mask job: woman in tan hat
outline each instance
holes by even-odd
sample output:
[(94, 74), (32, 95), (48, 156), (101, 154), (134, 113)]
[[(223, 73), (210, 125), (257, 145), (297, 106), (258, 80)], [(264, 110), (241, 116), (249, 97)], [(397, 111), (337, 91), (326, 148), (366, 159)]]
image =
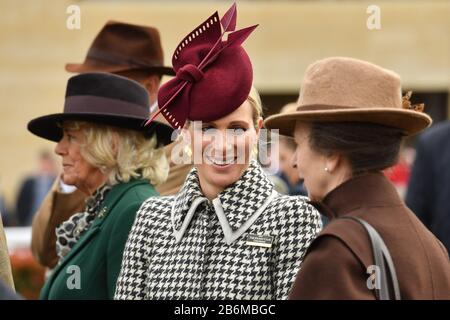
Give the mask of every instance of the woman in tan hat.
[(403, 137), (417, 133), (431, 124), (431, 118), (422, 112), (423, 105), (411, 106), (408, 95), (402, 99), (399, 76), (393, 72), (364, 61), (348, 58), (328, 58), (314, 63), (307, 70), (301, 89), (297, 111), (286, 115), (275, 115), (266, 120), (267, 128), (279, 129), (281, 134), (293, 136), (298, 144), (294, 163), (307, 189), (313, 205), (331, 221), (312, 243), (290, 294), (290, 299), (450, 299), (450, 266), (447, 252), (441, 244), (403, 203), (392, 184), (385, 178), (381, 171), (395, 164)]

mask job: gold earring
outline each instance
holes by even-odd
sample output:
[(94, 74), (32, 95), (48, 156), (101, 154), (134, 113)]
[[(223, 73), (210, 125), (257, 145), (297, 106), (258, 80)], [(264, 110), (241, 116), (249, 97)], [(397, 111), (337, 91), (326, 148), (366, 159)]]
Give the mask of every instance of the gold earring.
[(192, 150), (190, 146), (189, 145), (185, 145), (185, 146), (183, 150), (184, 154), (186, 154), (190, 159), (192, 156)]
[(256, 158), (258, 155), (258, 146), (259, 145), (255, 144), (252, 149), (252, 152), (251, 153), (254, 158)]

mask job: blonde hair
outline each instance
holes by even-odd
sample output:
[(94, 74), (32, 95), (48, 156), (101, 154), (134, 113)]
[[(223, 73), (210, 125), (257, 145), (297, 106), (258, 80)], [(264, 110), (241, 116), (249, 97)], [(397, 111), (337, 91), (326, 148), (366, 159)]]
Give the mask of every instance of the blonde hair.
[(255, 128), (258, 126), (258, 122), (259, 118), (263, 116), (263, 111), (261, 99), (259, 94), (257, 90), (253, 85), (247, 99), (252, 107), (253, 111), (253, 117)]
[(169, 165), (163, 148), (157, 148), (157, 139), (155, 135), (150, 138), (146, 138), (142, 132), (93, 123), (85, 122), (71, 121), (63, 124), (63, 128), (75, 130), (81, 129), (84, 134), (86, 139), (85, 143), (81, 146), (81, 153), (86, 161), (103, 172), (108, 174), (108, 183), (112, 185), (122, 182), (126, 183), (133, 178), (148, 180), (151, 184), (155, 186), (165, 181), (167, 178), (169, 170)]

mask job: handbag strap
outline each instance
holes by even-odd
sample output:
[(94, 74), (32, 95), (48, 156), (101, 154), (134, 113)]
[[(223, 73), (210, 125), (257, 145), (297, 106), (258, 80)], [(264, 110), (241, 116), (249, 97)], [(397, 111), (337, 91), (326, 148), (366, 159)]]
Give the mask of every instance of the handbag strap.
[[(391, 255), (379, 233), (368, 223), (364, 220), (359, 218), (346, 216), (342, 218), (353, 220), (359, 223), (364, 227), (368, 234), (372, 245), (372, 247), (375, 265), (379, 267), (380, 273), (380, 288), (376, 290), (378, 300), (400, 300), (401, 298), (397, 275)], [(394, 296), (392, 298), (389, 287), (393, 289)]]

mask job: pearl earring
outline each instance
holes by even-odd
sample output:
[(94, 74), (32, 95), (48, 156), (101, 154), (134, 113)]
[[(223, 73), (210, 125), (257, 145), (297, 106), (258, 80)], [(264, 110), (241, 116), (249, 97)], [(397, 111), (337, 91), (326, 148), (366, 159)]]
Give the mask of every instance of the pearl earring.
[(328, 167), (326, 167), (323, 169), (327, 172), (329, 172), (330, 171)]

